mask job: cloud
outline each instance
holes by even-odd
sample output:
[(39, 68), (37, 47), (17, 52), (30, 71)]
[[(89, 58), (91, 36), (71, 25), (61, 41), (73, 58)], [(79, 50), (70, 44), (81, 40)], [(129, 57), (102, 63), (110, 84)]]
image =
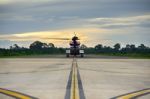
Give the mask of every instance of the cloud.
[[(79, 33), (86, 41), (82, 42), (89, 45), (93, 45), (97, 43), (103, 43), (112, 44), (120, 41), (124, 43), (128, 43), (127, 41), (139, 42), (144, 42), (148, 44), (148, 37), (150, 34), (150, 12), (149, 14), (150, 8), (149, 6), (150, 2), (149, 0), (109, 0), (111, 1), (103, 0), (47, 0), (0, 0), (0, 39), (5, 40), (18, 41), (26, 41), (41, 40), (41, 37), (72, 37), (73, 32)], [(48, 42), (55, 42), (60, 43), (60, 41), (56, 41), (42, 40)], [(141, 39), (135, 40), (140, 37), (142, 37)]]
[(27, 16), (29, 15), (23, 16), (17, 16), (13, 15), (15, 16), (2, 15), (0, 17), (0, 21), (19, 21), (17, 22), (21, 21), (22, 22), (27, 21), (25, 22), (30, 21), (31, 22), (35, 20), (32, 16)]
[(0, 3), (2, 5), (10, 4), (17, 3), (38, 3), (45, 2), (56, 1), (58, 0), (37, 0), (39, 1), (35, 0), (1, 0)]
[[(32, 32), (22, 33), (18, 34), (0, 35), (0, 42), (5, 40), (10, 41), (15, 43), (16, 42), (21, 42), (17, 44), (23, 45), (20, 43), (25, 43), (27, 47), (27, 43), (24, 42), (28, 42), (28, 46), (34, 41), (39, 40), (43, 42), (50, 43), (50, 42), (55, 44), (57, 46), (65, 47), (69, 47), (69, 42), (68, 40), (64, 41), (51, 39), (46, 39), (49, 38), (70, 38), (75, 35), (74, 34), (73, 32), (75, 31), (79, 37), (81, 42), (81, 44), (85, 44), (88, 46), (94, 46), (99, 43), (100, 44), (102, 44), (112, 46), (116, 43), (118, 43), (118, 42), (124, 45), (127, 44), (138, 44), (136, 45), (143, 43), (149, 46), (150, 43), (149, 38), (150, 40), (149, 31), (150, 31), (147, 27), (147, 29), (134, 27), (135, 28), (127, 29), (129, 28), (119, 29), (114, 29), (112, 30), (96, 28), (83, 28), (69, 29), (50, 31)], [(8, 42), (7, 46), (9, 44)], [(142, 30), (142, 34), (141, 32)]]
[(126, 17), (111, 18), (98, 18), (88, 19), (89, 24), (91, 24), (97, 27), (104, 28), (114, 28), (119, 29), (117, 28), (135, 27), (141, 26), (144, 27), (149, 27), (146, 25), (150, 24), (150, 16), (149, 14), (147, 15), (138, 16)]
[(8, 48), (13, 45), (16, 44), (17, 44), (21, 47), (29, 47), (29, 43), (30, 44), (33, 42), (31, 41), (14, 41), (4, 40), (0, 40), (0, 48)]
[[(0, 35), (0, 40), (8, 40), (14, 42), (18, 41), (23, 42), (21, 41), (25, 41), (29, 42), (28, 41), (32, 42), (37, 40), (41, 40), (40, 41), (49, 43), (51, 42), (58, 46), (63, 46), (63, 47), (68, 46), (69, 42), (68, 40), (64, 41), (52, 39), (48, 39), (51, 38), (70, 38), (70, 39), (74, 36), (74, 32), (76, 32), (76, 34), (79, 38), (82, 44), (86, 44), (90, 46), (92, 45), (91, 40), (95, 42), (96, 39), (97, 42), (98, 41), (102, 41), (104, 42), (110, 40), (106, 38), (104, 34), (108, 32), (109, 31), (101, 29), (93, 28), (73, 28), (71, 29), (66, 29), (51, 31), (47, 31), (35, 32), (31, 32), (16, 34), (12, 34)], [(93, 39), (94, 39), (95, 39), (94, 41)], [(102, 34), (99, 34), (100, 33)], [(62, 44), (63, 42), (63, 45)]]

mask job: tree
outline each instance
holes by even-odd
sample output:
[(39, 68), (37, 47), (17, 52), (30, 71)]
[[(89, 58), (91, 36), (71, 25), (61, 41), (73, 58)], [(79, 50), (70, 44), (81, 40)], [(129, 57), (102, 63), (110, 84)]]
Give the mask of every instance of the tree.
[(54, 48), (55, 47), (53, 43), (49, 43), (48, 46), (50, 48)]
[(96, 50), (101, 50), (103, 47), (103, 45), (101, 44), (99, 44), (94, 47)]
[(20, 47), (16, 44), (12, 45), (14, 46), (10, 46), (10, 49), (20, 49)]
[(100, 53), (105, 52), (103, 48), (103, 45), (101, 44), (97, 44), (94, 48), (96, 52)]
[(114, 49), (118, 51), (121, 47), (122, 46), (118, 43), (117, 42), (114, 46)]
[(30, 49), (42, 49), (45, 45), (45, 44), (39, 41), (36, 41), (31, 44), (30, 45)]
[(42, 48), (48, 48), (48, 45), (45, 43), (43, 43)]
[(142, 45), (138, 46), (139, 49), (146, 49), (146, 46), (144, 44), (140, 44)]
[(105, 53), (109, 53), (113, 52), (113, 49), (109, 46), (104, 46), (103, 49), (104, 54)]
[(130, 47), (131, 49), (135, 49), (136, 48), (134, 44), (131, 44)]
[(88, 47), (86, 45), (82, 44), (81, 47), (81, 49), (86, 49)]
[(130, 49), (130, 45), (128, 43), (125, 48), (128, 49)]

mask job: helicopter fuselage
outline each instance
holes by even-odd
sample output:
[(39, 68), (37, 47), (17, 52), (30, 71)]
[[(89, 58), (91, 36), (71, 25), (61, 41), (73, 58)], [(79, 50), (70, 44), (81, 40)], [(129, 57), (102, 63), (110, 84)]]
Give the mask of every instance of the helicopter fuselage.
[(80, 47), (80, 42), (77, 40), (79, 40), (78, 37), (74, 36), (72, 39), (72, 41), (70, 43), (70, 48), (66, 50), (66, 56), (69, 57), (69, 55), (78, 56), (76, 55), (81, 55), (81, 57), (83, 57), (84, 51), (85, 50), (81, 50)]

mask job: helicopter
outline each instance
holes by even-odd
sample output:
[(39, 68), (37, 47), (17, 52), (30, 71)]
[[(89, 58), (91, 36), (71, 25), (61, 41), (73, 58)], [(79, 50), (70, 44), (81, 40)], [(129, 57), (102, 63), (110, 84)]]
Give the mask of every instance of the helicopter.
[(75, 35), (76, 36), (72, 37), (72, 41), (69, 43), (70, 47), (70, 48), (66, 50), (66, 57), (69, 57), (71, 55), (75, 56), (80, 55), (80, 57), (84, 57), (84, 50), (80, 48), (80, 42), (78, 40), (80, 39)]
[[(81, 56), (79, 57), (84, 57), (84, 51), (85, 50), (81, 49), (79, 40), (80, 40), (76, 35), (74, 32), (74, 36), (73, 36), (69, 44), (70, 46), (70, 48), (67, 48), (66, 51), (66, 57), (70, 57), (71, 56), (75, 57), (79, 55)], [(62, 40), (70, 40), (69, 38), (47, 38), (45, 39), (49, 39)]]

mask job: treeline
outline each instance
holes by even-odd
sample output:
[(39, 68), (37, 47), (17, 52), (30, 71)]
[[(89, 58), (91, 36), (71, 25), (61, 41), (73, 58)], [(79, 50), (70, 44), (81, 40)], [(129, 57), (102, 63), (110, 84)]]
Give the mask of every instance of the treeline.
[(139, 53), (144, 54), (150, 54), (150, 48), (145, 46), (146, 45), (142, 44), (137, 47), (133, 44), (129, 45), (128, 43), (126, 46), (127, 47), (122, 47), (121, 49), (121, 44), (118, 43), (114, 45), (113, 48), (109, 46), (104, 46), (101, 44), (96, 45), (94, 48), (90, 48), (84, 49), (89, 53), (115, 53), (113, 54), (118, 53), (126, 54), (129, 53), (129, 54), (132, 53), (137, 53), (141, 54)]
[(65, 48), (59, 48), (55, 47), (53, 43), (51, 43), (47, 44), (39, 41), (37, 41), (33, 42), (32, 44), (30, 44), (29, 48), (21, 47), (16, 44), (15, 44), (8, 49), (2, 48), (0, 48), (0, 56), (17, 56), (32, 55), (36, 55), (51, 54), (61, 54), (65, 53)]
[[(85, 50), (85, 54), (103, 54), (112, 55), (127, 56), (136, 55), (150, 57), (150, 48), (146, 46), (143, 44), (140, 45), (136, 47), (134, 44), (129, 45), (128, 43), (125, 47), (121, 47), (121, 44), (118, 43), (113, 46), (114, 47), (107, 46), (101, 45), (103, 44), (98, 44), (94, 47), (87, 47), (87, 46), (83, 44), (81, 45), (81, 49), (84, 49)], [(54, 47), (56, 46), (52, 43), (45, 43), (38, 41), (36, 41), (31, 44), (30, 44), (29, 48), (27, 48), (21, 47), (16, 44), (15, 44), (8, 49), (2, 48), (0, 48), (0, 55), (1, 57), (8, 56), (16, 56), (31, 55), (35, 55), (52, 54), (65, 54), (65, 52), (66, 48), (62, 48)]]
[(118, 56), (122, 56), (137, 57), (150, 58), (150, 48), (144, 45), (145, 44), (140, 44), (140, 45), (136, 47), (134, 44), (128, 44), (124, 47), (121, 48), (121, 44), (118, 43), (114, 45), (113, 48), (109, 46), (104, 46), (101, 44), (96, 45), (93, 49), (93, 47), (89, 48), (85, 48), (85, 52), (89, 54), (94, 54), (92, 53), (96, 54), (107, 55)]

